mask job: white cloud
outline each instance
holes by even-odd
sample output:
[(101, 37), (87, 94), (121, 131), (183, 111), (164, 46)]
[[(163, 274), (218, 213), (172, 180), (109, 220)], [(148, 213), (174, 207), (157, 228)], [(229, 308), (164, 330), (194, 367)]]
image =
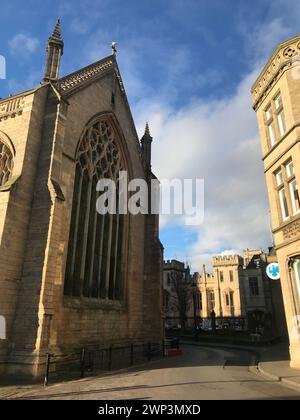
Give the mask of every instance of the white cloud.
[[(237, 253), (246, 248), (266, 247), (271, 241), (267, 198), (256, 118), (251, 106), (250, 88), (257, 71), (245, 76), (232, 96), (217, 100), (198, 100), (177, 111), (157, 100), (151, 103), (136, 106), (139, 132), (142, 133), (145, 118), (149, 119), (154, 140), (153, 147), (153, 167), (159, 178), (205, 178), (205, 219), (203, 225), (195, 228), (198, 238), (192, 246), (184, 250), (196, 271), (205, 263), (210, 266), (212, 256), (230, 249)], [(169, 218), (169, 224), (184, 223), (177, 218)]]
[[(184, 92), (185, 84), (195, 85), (196, 89), (221, 85), (225, 75), (212, 68), (208, 67), (205, 73), (191, 76), (189, 70), (193, 64), (193, 58), (188, 51), (178, 46), (172, 46), (172, 53), (166, 57), (169, 45), (164, 45), (159, 37), (133, 36), (129, 27), (119, 33), (115, 31), (116, 39), (120, 45), (118, 56), (125, 84), (132, 106), (139, 133), (143, 134), (145, 121), (149, 120), (153, 138), (153, 168), (159, 178), (204, 178), (206, 191), (205, 198), (205, 219), (203, 225), (194, 229), (197, 239), (192, 246), (186, 246), (183, 239), (181, 251), (174, 244), (174, 257), (185, 256), (191, 261), (193, 270), (200, 270), (204, 263), (210, 266), (212, 256), (216, 254), (240, 253), (245, 248), (256, 248), (265, 247), (271, 243), (269, 208), (261, 155), (260, 142), (255, 114), (252, 108), (250, 92), (251, 85), (265, 61), (279, 42), (292, 34), (293, 28), (298, 26), (299, 8), (297, 2), (292, 0), (278, 0), (271, 3), (265, 18), (259, 17), (255, 26), (247, 14), (239, 20), (238, 36), (243, 37), (244, 47), (241, 55), (235, 50), (232, 56), (239, 64), (239, 59), (247, 61), (249, 71), (238, 84), (232, 94), (217, 100), (204, 98), (190, 99), (187, 105), (173, 105), (175, 97)], [(103, 30), (98, 29), (92, 32), (86, 43), (88, 61), (96, 60), (107, 54), (112, 35)], [(137, 68), (141, 62), (148, 62), (148, 55), (152, 61), (149, 65), (163, 66), (163, 81), (160, 92), (152, 92)], [(163, 226), (182, 225), (183, 221), (178, 218), (163, 218)], [(178, 10), (187, 10), (183, 0), (176, 0), (175, 15), (182, 17)], [(206, 33), (211, 45), (216, 43), (211, 33)], [(282, 10), (288, 2), (290, 12), (286, 16)], [(73, 30), (77, 28), (78, 21), (72, 20)], [(84, 25), (81, 29), (84, 33), (87, 29)], [(183, 98), (182, 102), (187, 102), (189, 98)], [(290, 19), (294, 19), (293, 26)], [(147, 99), (137, 100), (142, 97)]]
[[(135, 106), (139, 131), (142, 135), (144, 121), (149, 120), (154, 139), (153, 148), (153, 168), (159, 177), (204, 178), (206, 191), (205, 196), (205, 219), (203, 225), (194, 229), (197, 234), (197, 239), (191, 246), (183, 248), (182, 255), (186, 255), (195, 271), (201, 270), (203, 263), (211, 268), (212, 256), (219, 254), (227, 255), (240, 253), (246, 248), (265, 248), (272, 243), (271, 227), (267, 192), (261, 157), (260, 141), (255, 114), (252, 108), (250, 92), (251, 86), (266, 61), (279, 42), (294, 34), (285, 17), (278, 13), (278, 7), (284, 3), (280, 0), (274, 4), (266, 21), (251, 31), (245, 22), (243, 36), (249, 62), (251, 71), (244, 76), (231, 96), (219, 100), (199, 98), (178, 110), (172, 107), (164, 95), (154, 98), (150, 102), (142, 101)], [(163, 219), (163, 227), (184, 223), (177, 218)], [(223, 77), (211, 74), (217, 84)], [(290, 5), (294, 11), (296, 2), (289, 0)]]
[(9, 45), (11, 53), (15, 55), (20, 55), (24, 56), (33, 54), (37, 49), (39, 45), (39, 40), (36, 38), (31, 36), (24, 33), (18, 33), (9, 41)]

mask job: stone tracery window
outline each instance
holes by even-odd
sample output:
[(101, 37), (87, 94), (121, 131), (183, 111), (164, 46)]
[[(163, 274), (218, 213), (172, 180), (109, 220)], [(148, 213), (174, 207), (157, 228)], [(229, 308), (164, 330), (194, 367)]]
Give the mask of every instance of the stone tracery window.
[(0, 186), (1, 186), (5, 185), (11, 176), (12, 175), (13, 165), (13, 154), (9, 147), (0, 139)]
[(96, 203), (98, 195), (96, 188), (98, 180), (105, 178), (113, 179), (118, 186), (118, 175), (125, 167), (120, 150), (118, 146), (113, 128), (108, 119), (100, 119), (86, 128), (79, 144), (76, 161), (76, 169), (69, 240), (64, 292), (68, 296), (81, 296), (99, 299), (120, 300), (122, 296), (122, 257), (124, 221), (124, 216), (119, 214), (112, 214), (101, 215), (96, 212)]

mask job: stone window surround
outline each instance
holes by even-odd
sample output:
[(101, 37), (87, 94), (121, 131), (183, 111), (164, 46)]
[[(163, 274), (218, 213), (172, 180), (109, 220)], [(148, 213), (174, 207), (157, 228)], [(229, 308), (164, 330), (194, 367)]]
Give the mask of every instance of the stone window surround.
[[(299, 271), (297, 277), (295, 274), (295, 264), (300, 264), (300, 255), (296, 253), (296, 255), (290, 257), (288, 261), (289, 274), (290, 280), (290, 286), (291, 300), (293, 308), (293, 311), (294, 315), (299, 316), (300, 314), (300, 275)], [(299, 332), (300, 330), (300, 324), (299, 326)]]
[[(287, 132), (286, 121), (284, 117), (285, 127), (285, 133), (281, 134), (278, 121), (278, 117), (284, 110), (282, 95), (279, 89), (265, 108), (263, 109), (266, 137), (269, 150), (272, 150), (281, 140), (285, 136)], [(273, 145), (270, 138), (269, 127), (272, 123), (274, 124), (275, 136), (275, 141)], [(281, 98), (281, 103), (279, 107), (275, 105), (276, 99), (280, 96)], [(271, 116), (268, 120), (267, 116), (267, 112), (271, 107)]]
[[(289, 221), (300, 214), (300, 211), (295, 213), (294, 210), (292, 200), (290, 194), (290, 184), (296, 180), (296, 176), (294, 172), (291, 176), (288, 176), (286, 168), (292, 162), (292, 157), (288, 157), (273, 173), (273, 178), (274, 188), (276, 192), (276, 196), (277, 210), (280, 217), (280, 223), (281, 225)], [(289, 215), (287, 218), (283, 218), (280, 201), (279, 196), (279, 192), (284, 189), (286, 197)], [(283, 183), (278, 186), (277, 178), (276, 176), (280, 171), (282, 174)]]
[(198, 310), (202, 311), (203, 307), (202, 300), (202, 293), (199, 291), (198, 291), (194, 293), (196, 308)]
[(258, 277), (254, 276), (250, 276), (248, 280), (249, 285), (250, 295), (252, 298), (256, 298), (256, 297), (260, 296), (259, 286), (259, 282)]
[(234, 307), (234, 292), (231, 288), (227, 289), (223, 292), (224, 300), (224, 305), (228, 311), (228, 309), (233, 309)]
[(11, 140), (10, 139), (4, 132), (0, 131), (0, 144), (2, 144), (7, 148), (10, 153), (10, 155), (12, 163), (11, 167), (11, 171), (8, 178), (6, 180), (1, 186), (0, 184), (0, 192), (9, 191), (14, 183), (16, 182), (19, 177), (20, 176), (14, 176), (14, 166), (15, 156), (16, 154), (14, 146)]
[[(124, 310), (121, 297), (118, 299), (109, 292), (110, 279), (106, 275), (105, 288), (105, 296), (100, 296), (99, 292), (97, 297), (91, 295), (91, 291), (89, 288), (89, 296), (87, 296), (87, 292), (83, 293), (84, 284), (86, 280), (85, 276), (85, 272), (83, 276), (83, 262), (80, 279), (81, 284), (80, 289), (79, 296), (73, 295), (65, 291), (64, 300), (67, 305), (69, 305), (79, 307), (83, 304), (84, 306), (88, 306), (92, 305), (95, 309), (104, 306), (103, 309), (114, 310)], [(110, 129), (112, 130), (117, 149), (120, 141), (118, 134), (110, 120), (109, 116), (102, 115), (94, 119), (89, 123), (84, 131), (85, 133), (81, 138), (77, 152), (80, 152), (80, 144), (84, 136), (91, 127), (96, 124), (101, 124), (101, 121), (105, 121), (110, 123)], [(123, 227), (122, 231), (124, 236), (122, 243), (124, 247), (125, 236), (127, 236), (127, 218), (124, 217)], [(85, 236), (89, 235), (89, 227), (84, 228)], [(86, 168), (91, 172), (93, 169), (89, 163)], [(120, 149), (119, 151), (123, 158), (124, 168), (125, 166), (125, 159)], [(77, 154), (76, 164), (76, 168), (78, 168), (79, 161)], [(122, 280), (122, 289), (124, 289), (125, 277)], [(123, 278), (125, 275), (126, 271), (123, 264)], [(67, 261), (66, 270), (67, 274), (67, 270), (68, 262)], [(93, 182), (92, 177), (90, 182)], [(87, 246), (87, 241), (85, 241), (85, 242)]]

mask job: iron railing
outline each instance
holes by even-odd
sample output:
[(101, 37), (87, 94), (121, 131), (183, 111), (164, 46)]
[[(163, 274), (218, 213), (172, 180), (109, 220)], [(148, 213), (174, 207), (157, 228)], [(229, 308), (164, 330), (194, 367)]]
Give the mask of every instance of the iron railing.
[(124, 346), (112, 346), (103, 348), (98, 346), (86, 346), (79, 351), (66, 355), (58, 355), (47, 353), (46, 358), (44, 383), (46, 387), (50, 382), (79, 378), (111, 371), (121, 370), (132, 366), (139, 365), (152, 360), (159, 359), (165, 357), (167, 353), (167, 349), (175, 345), (169, 340), (162, 340), (162, 342), (150, 342), (139, 344), (134, 343)]

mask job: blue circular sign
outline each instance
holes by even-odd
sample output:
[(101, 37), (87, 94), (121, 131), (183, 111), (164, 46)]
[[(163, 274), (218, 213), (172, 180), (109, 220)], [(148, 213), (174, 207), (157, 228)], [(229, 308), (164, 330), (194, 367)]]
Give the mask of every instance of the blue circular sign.
[(271, 263), (273, 264), (269, 264), (266, 271), (269, 278), (273, 280), (279, 280), (280, 278), (280, 271), (278, 263)]

